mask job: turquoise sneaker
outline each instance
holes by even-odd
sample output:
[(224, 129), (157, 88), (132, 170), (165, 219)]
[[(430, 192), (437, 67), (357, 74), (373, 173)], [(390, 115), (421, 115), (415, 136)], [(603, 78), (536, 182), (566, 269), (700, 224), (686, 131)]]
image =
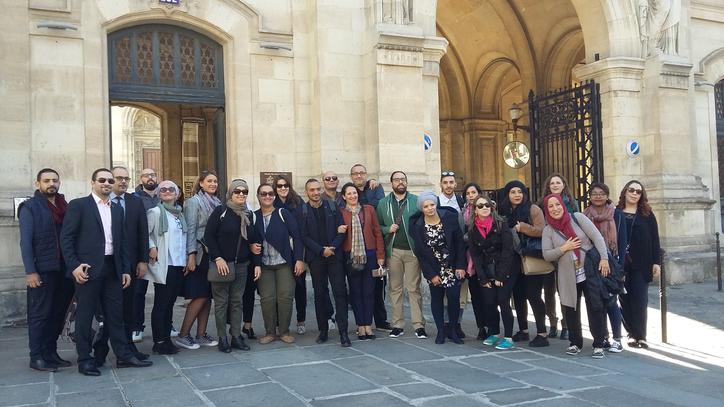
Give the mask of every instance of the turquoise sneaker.
[(497, 344), (494, 349), (501, 350), (509, 350), (514, 348), (515, 347), (513, 343), (513, 342), (506, 338), (502, 338)]
[(496, 335), (489, 335), (483, 342), (483, 344), (489, 346), (493, 346), (497, 344), (500, 340), (500, 338)]

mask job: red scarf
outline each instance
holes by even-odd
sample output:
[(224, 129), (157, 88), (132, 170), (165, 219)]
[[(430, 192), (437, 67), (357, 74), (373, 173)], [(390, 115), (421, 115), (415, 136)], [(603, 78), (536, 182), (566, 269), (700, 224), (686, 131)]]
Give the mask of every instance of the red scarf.
[[(557, 194), (549, 194), (544, 199), (544, 209), (546, 222), (554, 229), (564, 235), (566, 239), (577, 238), (575, 231), (571, 223), (571, 216), (566, 208), (565, 204), (561, 196)], [(559, 219), (555, 219), (551, 217), (548, 211), (548, 202), (552, 199), (558, 200), (563, 209), (563, 216)], [(580, 249), (574, 249), (575, 254), (578, 259), (580, 259)]]
[(483, 238), (486, 238), (488, 233), (491, 231), (493, 222), (493, 217), (489, 216), (484, 219), (480, 219), (477, 215), (474, 220), (475, 225)]
[(62, 194), (56, 194), (55, 199), (55, 204), (51, 203), (49, 199), (47, 202), (48, 206), (51, 211), (54, 224), (57, 225), (61, 224), (67, 208), (67, 203)]

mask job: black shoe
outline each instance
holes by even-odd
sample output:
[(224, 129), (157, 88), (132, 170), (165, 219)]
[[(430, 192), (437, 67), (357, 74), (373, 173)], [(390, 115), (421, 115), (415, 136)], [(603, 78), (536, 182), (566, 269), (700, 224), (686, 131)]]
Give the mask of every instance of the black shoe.
[(247, 328), (242, 328), (242, 333), (246, 334), (248, 339), (252, 340), (257, 339), (257, 338), (252, 327)]
[(37, 359), (29, 361), (29, 367), (32, 369), (45, 372), (56, 372), (58, 369), (58, 365), (47, 361), (42, 358)]
[(428, 336), (424, 328), (423, 329), (422, 327), (415, 330), (415, 336), (420, 339), (424, 339), (428, 338)]
[(133, 342), (130, 342), (129, 345), (130, 348), (135, 357), (139, 359), (140, 360), (147, 360), (151, 357), (149, 356), (151, 355), (143, 353), (139, 351)]
[(438, 330), (438, 332), (435, 341), (436, 344), (444, 344), (445, 342), (446, 334), (444, 330)]
[(368, 340), (374, 340), (376, 339), (376, 335), (374, 334), (370, 334), (366, 335), (366, 337)]
[(389, 332), (393, 329), (389, 322), (384, 322), (380, 324), (376, 324), (376, 328), (377, 330)]
[(396, 338), (401, 336), (404, 334), (404, 330), (400, 328), (393, 328), (390, 332), (388, 336), (394, 338)]
[(165, 341), (154, 344), (152, 350), (159, 354), (166, 355), (170, 355), (175, 354), (179, 352), (179, 349), (170, 339)]
[(456, 336), (459, 338), (466, 338), (466, 336), (461, 327), (461, 325), (459, 322), (456, 326)]
[(515, 334), (514, 334), (512, 338), (514, 342), (528, 341), (530, 338), (529, 333), (521, 331), (519, 331)]
[(485, 340), (488, 336), (486, 328), (479, 328), (478, 334), (476, 338), (478, 340)]
[(246, 344), (242, 336), (240, 335), (237, 337), (232, 337), (231, 340), (230, 345), (231, 347), (239, 350), (246, 351), (250, 350), (250, 346)]
[(564, 328), (562, 329), (561, 329), (559, 337), (560, 340), (568, 340), (569, 338), (569, 336), (568, 329)]
[(548, 339), (545, 337), (541, 335), (536, 335), (536, 336), (529, 344), (530, 347), (546, 347), (550, 345)]
[(124, 360), (122, 359), (117, 359), (116, 364), (116, 368), (127, 368), (132, 367), (136, 368), (147, 367), (154, 365), (150, 360), (142, 361), (133, 356), (129, 358)]
[(223, 353), (230, 353), (232, 350), (230, 345), (226, 336), (224, 336), (218, 338), (218, 344), (217, 346), (219, 351)]
[(349, 347), (351, 346), (351, 342), (350, 340), (347, 332), (343, 331), (340, 330), (340, 334), (339, 334), (341, 346), (344, 347)]
[(368, 339), (366, 333), (360, 333), (358, 330), (357, 333), (358, 340), (362, 340), (363, 341)]
[(320, 331), (316, 341), (317, 344), (321, 344), (327, 342), (328, 338), (328, 332), (327, 330), (323, 330), (321, 331)]
[(59, 367), (69, 367), (73, 364), (69, 361), (65, 360), (61, 358), (57, 352), (58, 351), (53, 351), (55, 352), (49, 353), (43, 357), (44, 360), (58, 366)]
[(603, 341), (602, 348), (607, 351), (611, 348), (611, 344), (608, 338)]
[(96, 367), (102, 367), (104, 364), (107, 356), (109, 352), (109, 349), (107, 345), (102, 345), (98, 346), (98, 344), (94, 349), (93, 356), (95, 363)]
[(558, 334), (558, 331), (556, 326), (552, 326), (554, 327), (551, 327), (548, 334), (548, 338), (556, 338)]
[(100, 370), (97, 367), (93, 361), (87, 361), (78, 364), (78, 369), (79, 373), (80, 373), (87, 376), (100, 376), (101, 374)]
[(455, 334), (453, 334), (451, 340), (453, 343), (460, 344), (464, 344), (464, 340)]
[(444, 326), (443, 331), (445, 335), (448, 339), (451, 339), (452, 337), (450, 328), (448, 323), (444, 323)]

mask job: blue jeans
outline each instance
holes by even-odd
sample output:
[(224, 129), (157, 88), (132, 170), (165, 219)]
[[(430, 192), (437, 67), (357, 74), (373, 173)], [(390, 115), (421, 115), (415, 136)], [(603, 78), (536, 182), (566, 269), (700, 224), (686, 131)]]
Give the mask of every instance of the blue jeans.
[[(612, 299), (609, 304), (606, 310), (613, 334), (613, 339), (618, 340), (622, 337), (621, 331), (622, 321), (623, 319), (621, 311), (618, 304), (618, 295), (616, 298)], [(607, 325), (603, 325), (605, 326), (605, 333), (604, 337), (607, 338), (609, 337), (609, 333)]]

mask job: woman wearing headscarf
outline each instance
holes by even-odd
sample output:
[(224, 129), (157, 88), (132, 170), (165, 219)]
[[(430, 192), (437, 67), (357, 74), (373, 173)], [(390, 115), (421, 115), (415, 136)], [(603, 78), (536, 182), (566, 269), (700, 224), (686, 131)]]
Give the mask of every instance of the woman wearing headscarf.
[(371, 272), (374, 268), (384, 266), (385, 258), (385, 249), (381, 229), (374, 206), (359, 203), (358, 189), (351, 182), (344, 185), (341, 190), (342, 198), (345, 205), (340, 211), (344, 225), (340, 225), (340, 231), (347, 234), (342, 246), (348, 279), (350, 295), (350, 300), (355, 318), (358, 340), (376, 339), (371, 327), (374, 308), (375, 282)]
[[(423, 275), (428, 281), (430, 285), (431, 309), (437, 328), (436, 344), (444, 344), (446, 335), (444, 324), (444, 299), (447, 298), (447, 308), (450, 327), (457, 326), (460, 310), (459, 306), (461, 282), (466, 273), (465, 269), (467, 262), (462, 233), (458, 219), (458, 214), (454, 209), (446, 207), (437, 208), (437, 196), (429, 190), (420, 194), (418, 198), (418, 207), (420, 211), (410, 218), (410, 233), (414, 242), (414, 251), (419, 261)], [(453, 342), (459, 344), (464, 343), (455, 329), (450, 329), (448, 333)]]
[[(531, 304), (536, 324), (537, 336), (528, 344), (533, 347), (549, 346), (545, 324), (546, 308), (541, 296), (543, 285), (547, 275), (523, 275), (522, 270), (522, 261), (520, 256), (516, 255), (512, 266), (515, 272), (521, 274), (521, 278), (517, 280), (513, 289), (513, 296), (519, 330), (513, 337), (514, 342), (529, 340), (526, 299)], [(530, 239), (537, 239), (541, 237), (545, 222), (543, 211), (530, 201), (527, 188), (522, 182), (515, 180), (510, 182), (504, 187), (503, 194), (499, 207), (499, 213), (507, 219), (508, 226), (516, 231), (520, 237), (521, 244)]]
[(654, 276), (660, 274), (661, 252), (657, 221), (648, 202), (647, 195), (642, 183), (632, 179), (625, 185), (620, 194), (616, 212), (621, 214), (623, 221), (619, 224), (617, 233), (619, 257), (624, 263), (626, 294), (621, 295), (620, 299), (624, 325), (629, 333), (628, 347), (647, 348), (646, 336), (648, 295), (648, 284), (652, 281)]
[[(187, 242), (186, 246), (188, 257), (184, 283), (183, 294), (186, 299), (191, 301), (187, 304), (185, 316), (178, 336), (175, 341), (177, 345), (189, 349), (195, 349), (201, 346), (217, 346), (218, 342), (206, 332), (211, 305), (211, 294), (210, 285), (207, 278), (209, 259), (202, 242), (207, 221), (212, 211), (222, 203), (218, 197), (218, 177), (211, 171), (202, 171), (193, 189), (194, 195), (184, 203), (184, 214), (188, 224)], [(197, 329), (195, 338), (190, 335), (191, 328), (196, 321)]]
[[(252, 221), (252, 215), (246, 204), (249, 191), (246, 181), (238, 179), (231, 182), (227, 191), (226, 203), (216, 207), (210, 215), (205, 229), (204, 240), (208, 248), (209, 259), (214, 262), (219, 274), (223, 276), (233, 273), (235, 277), (231, 282), (212, 282), (211, 287), (214, 300), (214, 309), (218, 338), (218, 348), (220, 352), (229, 353), (233, 347), (240, 350), (250, 350), (241, 335), (242, 307), (242, 297), (246, 284), (248, 267), (254, 256), (250, 251), (249, 244), (255, 242)], [(258, 280), (261, 270), (257, 258), (254, 268), (254, 280)], [(231, 337), (229, 342), (225, 330), (227, 320), (229, 320)], [(232, 264), (234, 269), (229, 269)]]
[[(603, 342), (605, 318), (605, 309), (601, 300), (595, 297), (600, 294), (595, 290), (593, 285), (598, 277), (596, 273), (600, 272), (604, 277), (609, 274), (608, 254), (605, 242), (601, 234), (592, 222), (584, 215), (579, 212), (572, 215), (567, 211), (563, 198), (555, 193), (544, 197), (546, 224), (542, 239), (543, 256), (546, 261), (557, 262), (557, 274), (558, 290), (563, 311), (569, 330), (570, 345), (565, 353), (575, 355), (581, 352), (583, 344), (580, 309), (581, 294), (585, 293), (589, 327), (593, 338), (593, 358), (599, 359), (604, 357)], [(601, 261), (596, 265), (590, 265), (586, 271), (586, 257), (592, 255), (591, 250), (597, 250)]]
[(160, 354), (176, 354), (179, 350), (172, 342), (170, 338), (173, 310), (174, 303), (181, 290), (187, 258), (186, 253), (186, 237), (188, 229), (181, 206), (176, 203), (181, 192), (176, 184), (167, 180), (160, 183), (158, 189), (160, 200), (157, 206), (150, 208), (147, 212), (147, 216), (149, 231), (149, 272), (143, 277), (154, 283), (154, 289), (155, 293), (152, 314), (153, 351)]
[[(584, 213), (594, 224), (601, 233), (604, 238), (608, 249), (613, 253), (617, 253), (617, 225), (621, 223), (621, 214), (616, 215), (616, 209), (609, 197), (609, 187), (605, 184), (596, 182), (591, 185), (589, 196), (590, 205), (585, 209)], [(622, 315), (615, 295), (609, 302), (606, 309), (613, 333), (613, 339), (609, 342), (608, 335), (608, 329), (605, 330), (605, 338), (603, 348), (609, 352), (618, 353), (623, 350), (621, 339)]]

